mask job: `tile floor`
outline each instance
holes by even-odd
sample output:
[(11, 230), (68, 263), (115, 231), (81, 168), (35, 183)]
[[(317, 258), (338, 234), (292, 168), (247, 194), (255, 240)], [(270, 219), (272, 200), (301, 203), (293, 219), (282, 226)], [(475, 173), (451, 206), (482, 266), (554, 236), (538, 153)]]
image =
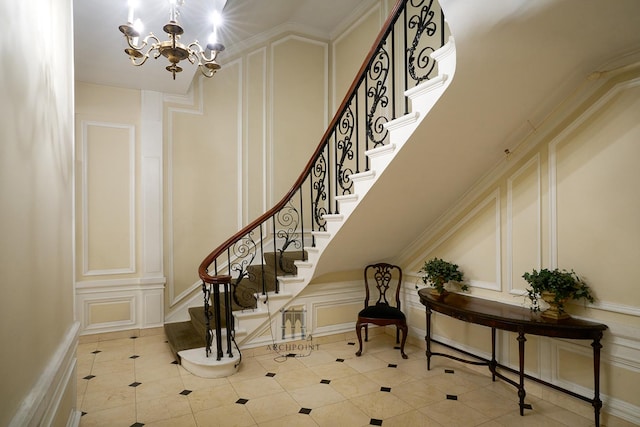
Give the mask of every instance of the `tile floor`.
[[(475, 367), (439, 357), (432, 359), (432, 369), (427, 371), (424, 349), (409, 344), (406, 349), (409, 359), (403, 360), (394, 348), (394, 336), (379, 334), (366, 343), (361, 357), (355, 357), (356, 345), (355, 334), (344, 334), (323, 338), (295, 348), (282, 348), (284, 354), (297, 353), (296, 357), (282, 357), (271, 347), (244, 351), (240, 371), (231, 377), (219, 379), (205, 379), (194, 376), (175, 363), (162, 330), (156, 330), (155, 334), (136, 337), (82, 339), (78, 347), (78, 405), (83, 413), (79, 426), (262, 426), (363, 426), (374, 425), (407, 427), (412, 426), (594, 426), (590, 405), (571, 397), (548, 393), (535, 383), (527, 384), (527, 400), (534, 408), (519, 416), (516, 389), (501, 381), (492, 382), (486, 367)], [(602, 423), (611, 426), (631, 425), (605, 415)]]

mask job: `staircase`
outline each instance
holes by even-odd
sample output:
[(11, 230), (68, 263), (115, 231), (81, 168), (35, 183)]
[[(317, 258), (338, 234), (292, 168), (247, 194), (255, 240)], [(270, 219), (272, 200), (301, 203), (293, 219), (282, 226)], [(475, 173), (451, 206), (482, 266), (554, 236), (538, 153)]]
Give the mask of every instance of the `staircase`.
[[(297, 277), (297, 270), (296, 261), (306, 259), (307, 255), (306, 251), (291, 251), (282, 253), (268, 252), (264, 254), (264, 265), (250, 265), (247, 269), (247, 277), (242, 278), (236, 286), (235, 291), (231, 299), (231, 307), (236, 316), (241, 316), (245, 313), (254, 313), (258, 308), (258, 296), (264, 288), (266, 295), (275, 293), (278, 280), (284, 281)], [(180, 352), (191, 349), (205, 347), (206, 328), (206, 318), (204, 306), (188, 308), (189, 321), (165, 324), (165, 331), (171, 350), (177, 362), (181, 363)], [(226, 329), (225, 305), (221, 305), (221, 327)], [(209, 306), (210, 319), (214, 314)]]
[[(203, 281), (204, 307), (189, 308), (190, 321), (164, 325), (170, 345), (178, 361), (200, 373), (202, 365), (212, 366), (238, 356), (231, 343), (250, 346), (252, 339), (260, 335), (279, 311), (287, 306), (313, 279), (316, 265), (330, 241), (348, 222), (350, 216), (449, 85), (455, 69), (455, 46), (452, 37), (444, 45), (444, 16), (433, 0), (420, 2), (417, 6), (406, 0), (399, 0), (393, 10), (315, 152), (291, 190), (277, 205), (230, 238), (211, 253), (200, 265), (199, 274)], [(401, 53), (393, 52), (401, 36), (405, 43)], [(217, 356), (206, 358), (214, 344)], [(400, 76), (404, 76), (404, 84), (396, 85)], [(223, 339), (227, 341), (226, 354), (223, 345)]]

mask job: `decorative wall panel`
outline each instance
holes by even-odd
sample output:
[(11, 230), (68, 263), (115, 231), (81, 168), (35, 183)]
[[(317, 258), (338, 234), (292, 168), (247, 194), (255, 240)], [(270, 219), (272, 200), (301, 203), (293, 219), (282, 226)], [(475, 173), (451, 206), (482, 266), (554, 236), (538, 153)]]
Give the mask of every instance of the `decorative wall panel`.
[(87, 121), (82, 124), (82, 232), (83, 275), (89, 275), (133, 273), (135, 270), (135, 129), (132, 125), (94, 122)]

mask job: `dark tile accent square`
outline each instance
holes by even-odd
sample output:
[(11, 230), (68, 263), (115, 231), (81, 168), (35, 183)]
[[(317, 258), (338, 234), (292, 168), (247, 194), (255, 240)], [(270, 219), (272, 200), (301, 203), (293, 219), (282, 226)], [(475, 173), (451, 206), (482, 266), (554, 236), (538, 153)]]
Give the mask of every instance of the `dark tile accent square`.
[(397, 368), (397, 364), (388, 364), (388, 367), (391, 368)]
[(370, 421), (370, 425), (379, 426), (381, 426), (383, 422), (383, 420), (377, 419), (372, 418)]
[(89, 380), (93, 378), (95, 378), (95, 376), (93, 375), (88, 375), (82, 378), (88, 380)]
[(381, 387), (380, 391), (385, 392), (390, 392), (391, 390), (391, 388), (389, 387)]
[(133, 424), (129, 427), (140, 427), (144, 426), (144, 423), (137, 422)]
[(322, 384), (330, 384), (331, 381), (326, 379), (323, 379), (319, 382)]
[(142, 384), (138, 382), (134, 382), (128, 385), (131, 387), (136, 387)]
[(135, 355), (133, 355), (129, 358), (132, 359), (136, 359), (140, 357), (141, 356)]
[(453, 374), (455, 373), (453, 369), (445, 369), (445, 371), (444, 372), (448, 374)]
[(457, 395), (453, 395), (447, 394), (446, 396), (447, 400), (458, 400)]
[(299, 413), (303, 414), (307, 414), (308, 416), (312, 410), (313, 409), (305, 408), (301, 408), (299, 411)]
[(192, 391), (187, 389), (186, 389), (182, 391), (178, 394), (186, 396), (190, 394), (191, 392), (192, 394)]
[(91, 353), (93, 354), (97, 354), (102, 352), (100, 350), (96, 350)]
[(130, 339), (136, 339), (139, 337), (135, 336), (131, 336)]
[(81, 414), (81, 416), (83, 416), (87, 414), (87, 412), (82, 411)]
[(175, 364), (175, 365), (179, 364), (178, 361), (175, 360), (171, 362), (171, 364)]
[(335, 362), (344, 362), (345, 359), (339, 358), (335, 360), (337, 361)]
[(249, 400), (247, 399), (242, 398), (238, 399), (235, 403), (240, 404), (246, 404)]
[(272, 377), (276, 376), (276, 373), (274, 373), (270, 372), (265, 375), (268, 377)]
[(355, 346), (355, 342), (348, 342), (347, 345), (354, 346)]
[(398, 346), (394, 346), (395, 351), (396, 350), (400, 350), (402, 348)]

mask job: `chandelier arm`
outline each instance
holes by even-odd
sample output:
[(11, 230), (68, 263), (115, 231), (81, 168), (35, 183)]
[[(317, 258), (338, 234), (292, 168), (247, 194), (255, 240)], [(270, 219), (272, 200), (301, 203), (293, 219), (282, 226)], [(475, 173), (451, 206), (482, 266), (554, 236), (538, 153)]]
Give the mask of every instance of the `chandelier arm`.
[(134, 37), (126, 35), (125, 36), (126, 39), (129, 47), (135, 50), (140, 51), (150, 44), (148, 40), (153, 40), (155, 44), (156, 43), (159, 43), (159, 39), (152, 33), (150, 33), (142, 40), (141, 44), (136, 46), (133, 42), (133, 39), (138, 37)]
[(159, 43), (154, 43), (154, 44), (149, 50), (147, 54), (151, 54), (152, 51), (153, 53), (153, 58), (156, 59), (161, 56), (161, 52), (159, 48)]
[(203, 75), (208, 78), (211, 78), (215, 74), (217, 70), (211, 69), (208, 68), (203, 65), (199, 65), (198, 68)]
[(189, 44), (188, 46), (189, 58), (188, 56), (189, 61), (194, 65), (197, 60), (198, 65), (201, 65), (204, 55), (204, 51), (201, 46), (197, 40)]
[(210, 57), (207, 57), (205, 52), (202, 52), (200, 55), (203, 61), (206, 62), (211, 62), (215, 61), (219, 52), (217, 51), (212, 50), (211, 53)]
[[(143, 59), (132, 57), (134, 56), (130, 56), (131, 63), (135, 66), (140, 66), (144, 64), (147, 60), (149, 57), (149, 51), (146, 53), (141, 57)], [(137, 62), (136, 60), (138, 59), (139, 61)]]

